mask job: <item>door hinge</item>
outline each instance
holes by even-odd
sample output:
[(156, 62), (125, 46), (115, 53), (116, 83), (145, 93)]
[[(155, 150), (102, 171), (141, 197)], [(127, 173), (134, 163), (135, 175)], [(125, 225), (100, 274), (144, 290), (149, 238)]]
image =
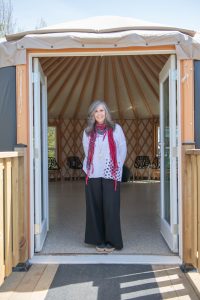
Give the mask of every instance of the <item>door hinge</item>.
[(40, 224), (34, 224), (34, 234), (36, 235), (41, 233), (40, 226)]
[(173, 226), (173, 230), (172, 231), (174, 235), (177, 235), (179, 232), (179, 224), (174, 224)]

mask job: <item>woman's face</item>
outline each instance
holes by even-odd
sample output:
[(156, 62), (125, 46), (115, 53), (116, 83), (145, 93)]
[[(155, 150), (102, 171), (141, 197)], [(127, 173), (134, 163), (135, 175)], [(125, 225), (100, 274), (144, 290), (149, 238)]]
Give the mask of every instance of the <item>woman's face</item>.
[(106, 114), (104, 107), (101, 105), (99, 105), (96, 109), (94, 113), (94, 116), (97, 123), (102, 124), (103, 124), (105, 120)]

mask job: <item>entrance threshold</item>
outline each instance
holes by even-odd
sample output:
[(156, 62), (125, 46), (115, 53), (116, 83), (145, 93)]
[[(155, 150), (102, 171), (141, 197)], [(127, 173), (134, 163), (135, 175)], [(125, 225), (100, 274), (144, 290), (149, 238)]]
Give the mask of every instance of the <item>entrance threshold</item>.
[(171, 255), (173, 256), (149, 255), (121, 255), (107, 254), (85, 255), (77, 255), (71, 254), (73, 255), (35, 255), (28, 261), (32, 264), (164, 264), (169, 265), (180, 264), (183, 262), (179, 256)]

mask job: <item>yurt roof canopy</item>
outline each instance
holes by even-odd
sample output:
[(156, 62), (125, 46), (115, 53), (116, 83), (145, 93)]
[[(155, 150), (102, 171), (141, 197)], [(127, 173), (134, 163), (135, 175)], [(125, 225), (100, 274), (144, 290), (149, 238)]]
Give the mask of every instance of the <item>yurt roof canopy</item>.
[(25, 64), (27, 58), (26, 49), (69, 49), (73, 48), (78, 49), (105, 48), (115, 49), (119, 48), (137, 46), (149, 47), (150, 46), (175, 46), (177, 57), (180, 59), (200, 59), (200, 45), (199, 40), (194, 37), (195, 31), (150, 23), (129, 18), (106, 16), (101, 17), (96, 17), (83, 20), (73, 21), (32, 31), (25, 32), (7, 36), (7, 41), (1, 42), (0, 45), (0, 67), (10, 66), (20, 64)]
[(168, 26), (155, 23), (152, 23), (141, 20), (131, 18), (127, 18), (114, 16), (97, 16), (99, 17), (94, 17), (81, 20), (77, 20), (63, 23), (35, 30), (28, 31), (14, 34), (6, 36), (8, 41), (15, 40), (19, 39), (27, 35), (32, 34), (44, 34), (51, 33), (70, 32), (74, 32), (97, 33), (109, 33), (126, 31), (133, 30), (140, 30), (173, 31), (178, 31), (182, 33), (186, 34), (190, 36), (194, 36), (196, 31), (191, 30)]

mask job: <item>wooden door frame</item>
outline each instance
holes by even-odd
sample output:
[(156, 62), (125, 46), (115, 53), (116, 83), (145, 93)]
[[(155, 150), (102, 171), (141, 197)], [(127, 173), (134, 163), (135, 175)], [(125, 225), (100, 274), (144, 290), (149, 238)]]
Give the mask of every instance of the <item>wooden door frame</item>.
[[(32, 94), (31, 96), (32, 88), (32, 80), (30, 80), (32, 77), (32, 58), (35, 57), (63, 56), (88, 56), (111, 55), (126, 55), (165, 54), (176, 54), (175, 49), (171, 47), (165, 47), (165, 49), (162, 47), (155, 49), (151, 50), (147, 49), (141, 49), (139, 50), (132, 47), (132, 50), (122, 49), (118, 51), (115, 49), (92, 49), (92, 51), (89, 49), (84, 49), (84, 51), (79, 50), (71, 51), (71, 49), (60, 51), (50, 51), (44, 50), (38, 51), (30, 50), (27, 55), (28, 59), (28, 81), (29, 107), (32, 107)], [(32, 168), (29, 164), (29, 174), (30, 178), (29, 185), (29, 195), (30, 209), (29, 211), (30, 219), (29, 253), (29, 257), (32, 258), (34, 254), (34, 237), (33, 230), (34, 226), (33, 217), (34, 208), (33, 203), (33, 193), (31, 185), (32, 179)], [(181, 198), (182, 189), (181, 180), (178, 187), (179, 198), (179, 256), (182, 258), (183, 253), (182, 248), (182, 215), (180, 212), (182, 212), (182, 196)], [(182, 118), (180, 114), (181, 108), (181, 96), (180, 89), (181, 85), (180, 83), (181, 79), (180, 74), (180, 67), (181, 61), (178, 61), (178, 70), (177, 74), (178, 84), (177, 94), (178, 108), (178, 123), (179, 131), (181, 134)], [(33, 152), (31, 149), (31, 139), (32, 137), (29, 129), (29, 142), (28, 140), (29, 148), (29, 162), (33, 156)], [(180, 140), (180, 133), (179, 135), (178, 152), (182, 153), (181, 152), (182, 134)], [(28, 121), (29, 127), (32, 122), (29, 109)], [(180, 171), (182, 171), (181, 160), (179, 158), (178, 169)]]

